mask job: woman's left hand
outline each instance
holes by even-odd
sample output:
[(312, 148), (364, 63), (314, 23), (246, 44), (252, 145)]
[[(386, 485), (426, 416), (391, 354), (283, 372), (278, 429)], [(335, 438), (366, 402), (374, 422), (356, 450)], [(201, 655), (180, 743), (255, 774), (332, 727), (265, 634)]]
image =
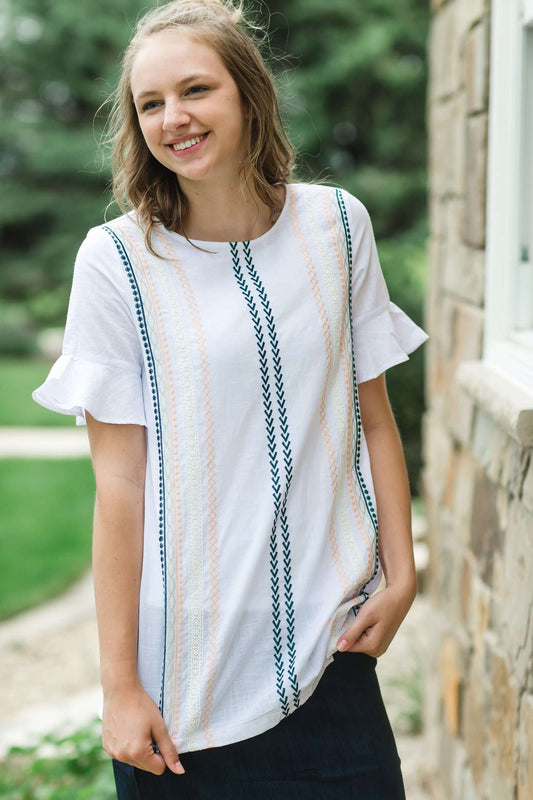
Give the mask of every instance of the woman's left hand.
[[(376, 658), (380, 656), (386, 651), (412, 604), (416, 595), (416, 587), (402, 587), (395, 585), (391, 585), (373, 595), (363, 604), (354, 621), (343, 633), (337, 644), (339, 650), (365, 653)], [(342, 640), (346, 641), (346, 646), (342, 647)]]

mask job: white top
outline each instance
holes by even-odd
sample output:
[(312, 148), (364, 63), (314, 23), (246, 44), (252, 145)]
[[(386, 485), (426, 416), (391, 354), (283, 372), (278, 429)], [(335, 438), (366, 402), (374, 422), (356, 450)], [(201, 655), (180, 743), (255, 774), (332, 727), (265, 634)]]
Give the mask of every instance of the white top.
[(360, 419), (357, 386), (402, 361), (429, 337), (390, 301), (380, 266), (370, 218), (362, 202), (341, 189), (290, 183), (281, 216), (270, 230), (251, 242), (195, 242), (210, 252), (198, 250), (180, 235), (159, 227), (152, 241), (164, 260), (147, 253), (142, 232), (131, 214), (92, 229), (80, 249), (75, 266), (62, 354), (32, 398), (42, 405), (85, 421), (85, 409), (102, 422), (146, 425), (147, 455), (143, 565), (140, 604), (138, 659), (141, 682), (160, 708), (179, 753), (245, 740), (272, 727), (308, 699), (333, 656), (339, 635), (383, 577), (377, 555), (377, 516), (368, 452)]

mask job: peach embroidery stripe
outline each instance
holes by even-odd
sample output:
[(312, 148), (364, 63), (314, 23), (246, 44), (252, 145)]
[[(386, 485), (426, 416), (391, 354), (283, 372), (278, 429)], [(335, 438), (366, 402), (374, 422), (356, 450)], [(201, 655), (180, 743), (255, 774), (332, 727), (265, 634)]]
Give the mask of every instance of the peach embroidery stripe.
[[(308, 274), (311, 289), (317, 308), (323, 334), (327, 366), (326, 376), (320, 402), (320, 424), (330, 476), (332, 493), (335, 497), (338, 480), (335, 449), (332, 442), (327, 416), (326, 405), (326, 393), (328, 381), (332, 366), (332, 344), (331, 333), (326, 309), (323, 302), (318, 284), (316, 272), (310, 252), (304, 237), (294, 195), (291, 193), (288, 201), (290, 216), (294, 233), (303, 254)], [(328, 527), (329, 538), (334, 562), (345, 594), (349, 591), (351, 585), (341, 560), (337, 540), (335, 535), (334, 516), (334, 510), (332, 506), (329, 514)]]
[[(152, 266), (160, 285), (161, 296), (165, 298), (166, 323), (171, 338), (180, 385), (179, 406), (180, 434), (183, 441), (182, 447), (185, 477), (183, 485), (185, 501), (187, 505), (187, 526), (183, 533), (186, 538), (185, 568), (187, 572), (185, 583), (187, 614), (186, 651), (183, 657), (187, 659), (187, 683), (183, 685), (183, 670), (178, 671), (176, 664), (172, 662), (173, 671), (168, 670), (169, 679), (167, 686), (169, 702), (173, 704), (175, 695), (181, 691), (184, 702), (183, 720), (187, 739), (194, 737), (200, 726), (202, 710), (202, 679), (205, 597), (204, 588), (203, 481), (202, 457), (198, 415), (197, 384), (188, 334), (186, 327), (186, 310), (168, 262), (154, 259)], [(166, 647), (169, 660), (175, 649), (175, 632), (170, 624), (166, 632)], [(175, 596), (167, 592), (167, 609), (174, 609), (176, 602)], [(169, 563), (173, 565), (171, 549), (174, 545), (173, 537), (169, 536)]]
[[(356, 434), (353, 383), (353, 377), (351, 365), (348, 361), (346, 345), (346, 326), (349, 330), (349, 322), (344, 328), (341, 340), (341, 361), (346, 390), (346, 407), (349, 411), (352, 434), (347, 437), (346, 481), (361, 540), (365, 542), (368, 559), (368, 564), (366, 576), (370, 575), (372, 568), (373, 552), (372, 543), (369, 532), (369, 525), (364, 523), (362, 516), (366, 508), (362, 511), (361, 505), (364, 501), (361, 495), (360, 488), (354, 477), (355, 445), (355, 438)], [(343, 308), (347, 307), (347, 300), (346, 291), (351, 291), (351, 287), (348, 287), (349, 270), (345, 260), (346, 253), (339, 240), (339, 230), (342, 230), (342, 224), (337, 207), (332, 208), (332, 201), (324, 199), (324, 206), (327, 202), (328, 227), (332, 234), (332, 240), (339, 272), (343, 288)], [(339, 216), (336, 220), (335, 216)]]
[[(220, 595), (219, 574), (218, 536), (216, 479), (215, 439), (213, 405), (208, 350), (200, 313), (190, 284), (181, 264), (174, 256), (173, 261), (175, 270), (183, 290), (183, 295), (188, 304), (200, 359), (202, 396), (205, 421), (206, 474), (208, 519), (208, 565), (211, 591), (209, 599), (210, 619), (206, 690), (201, 727), (207, 747), (215, 746), (215, 741), (209, 727), (209, 722), (213, 701), (213, 694), (216, 677), (218, 638), (220, 616), (219, 599)], [(167, 253), (172, 254), (168, 244), (165, 242)]]

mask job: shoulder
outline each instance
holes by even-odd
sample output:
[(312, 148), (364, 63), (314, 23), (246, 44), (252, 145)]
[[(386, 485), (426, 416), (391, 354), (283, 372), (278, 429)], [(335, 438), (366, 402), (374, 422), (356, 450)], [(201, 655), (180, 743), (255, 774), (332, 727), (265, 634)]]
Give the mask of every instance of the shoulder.
[(122, 242), (127, 231), (132, 231), (137, 227), (131, 215), (127, 214), (93, 227), (89, 229), (77, 252), (74, 268), (75, 279), (79, 283), (90, 282), (92, 286), (97, 281), (109, 285), (113, 284), (117, 288), (125, 289), (125, 272), (123, 255), (124, 249)]
[(121, 262), (121, 252), (125, 251), (124, 242), (137, 238), (144, 242), (144, 234), (136, 220), (135, 213), (131, 212), (100, 224), (89, 229), (78, 250), (77, 261), (95, 262), (102, 264)]
[(294, 195), (302, 202), (310, 205), (327, 203), (331, 205), (343, 215), (347, 215), (349, 223), (356, 226), (367, 225), (370, 221), (368, 210), (361, 200), (346, 190), (338, 186), (313, 183), (295, 183), (291, 185)]

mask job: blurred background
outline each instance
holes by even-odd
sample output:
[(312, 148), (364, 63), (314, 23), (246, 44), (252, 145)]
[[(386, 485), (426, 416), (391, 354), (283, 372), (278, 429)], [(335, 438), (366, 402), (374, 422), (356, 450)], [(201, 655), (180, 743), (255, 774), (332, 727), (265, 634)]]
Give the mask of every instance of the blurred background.
[[(41, 383), (60, 350), (75, 254), (88, 229), (101, 222), (108, 202), (110, 173), (98, 145), (107, 109), (98, 110), (117, 81), (119, 56), (128, 41), (139, 12), (151, 6), (136, 0), (96, 0), (84, 4), (65, 0), (2, 0), (0, 7), (0, 249), (0, 506), (0, 615), (11, 649), (4, 659), (5, 681), (29, 680), (21, 665), (27, 639), (13, 631), (18, 615), (62, 595), (88, 572), (90, 560), (94, 483), (83, 430), (75, 429), (74, 418), (52, 413), (32, 402), (31, 391)], [(326, 180), (352, 191), (369, 210), (391, 299), (422, 326), (428, 237), (425, 109), (429, 0), (273, 0), (251, 6), (271, 32), (265, 53), (278, 79), (284, 116), (292, 140), (299, 154), (298, 178)], [(108, 763), (102, 760), (94, 726), (48, 742), (54, 758), (45, 749), (6, 753), (0, 781), (0, 794), (6, 798), (112, 798)], [(388, 373), (389, 394), (404, 443), (416, 513), (421, 462), (420, 423), (424, 404), (423, 347), (402, 368)], [(0, 745), (16, 717), (16, 692), (11, 691), (11, 705), (0, 697)], [(414, 705), (406, 724), (414, 730), (420, 725), (417, 685), (408, 686)], [(65, 678), (56, 673), (47, 690), (51, 695)], [(43, 700), (43, 686), (31, 702)], [(79, 632), (71, 647), (81, 647)], [(86, 585), (82, 602), (90, 603)], [(19, 652), (10, 645), (19, 638)]]

